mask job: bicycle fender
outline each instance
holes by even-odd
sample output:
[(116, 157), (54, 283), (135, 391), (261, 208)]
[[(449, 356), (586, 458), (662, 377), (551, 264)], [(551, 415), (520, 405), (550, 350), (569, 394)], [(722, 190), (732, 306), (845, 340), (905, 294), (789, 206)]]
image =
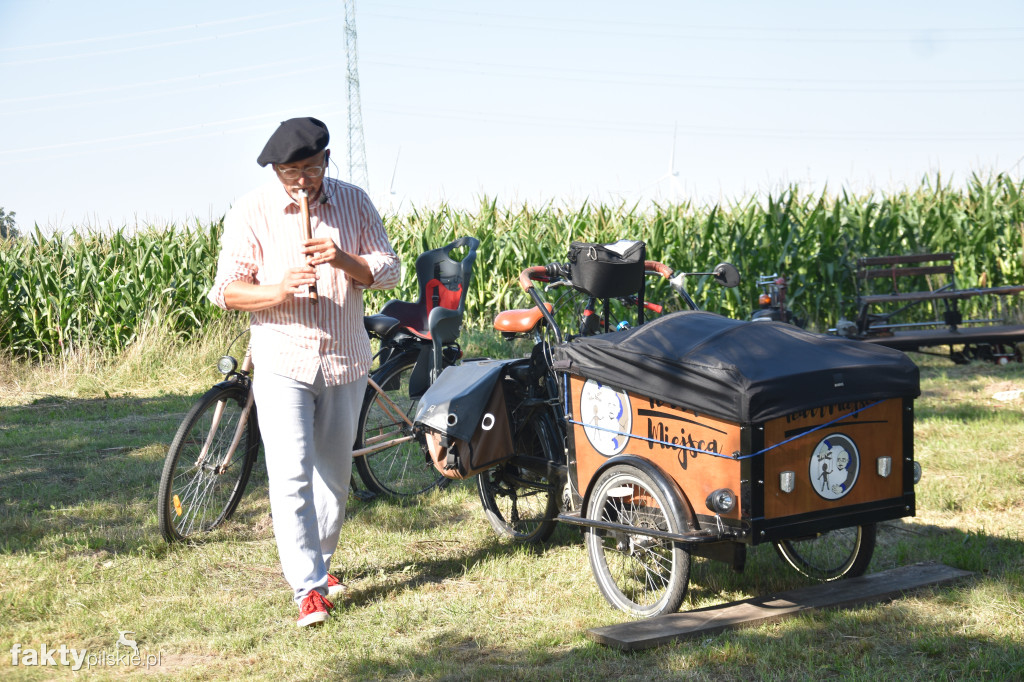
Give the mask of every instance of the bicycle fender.
[(431, 371), (434, 365), (433, 350), (431, 344), (425, 344), (420, 346), (416, 362), (412, 373), (409, 380), (409, 388), (410, 398), (420, 398), (431, 384)]
[[(633, 455), (619, 455), (608, 460), (598, 468), (591, 479), (592, 483), (606, 470), (617, 465), (627, 465), (637, 468), (649, 476), (664, 494), (671, 507), (671, 511), (676, 517), (684, 520), (688, 525), (690, 530), (697, 531), (700, 527), (691, 504), (676, 482), (662, 471), (659, 467), (649, 460)], [(581, 510), (585, 514), (589, 506), (589, 501), (594, 485), (591, 483), (584, 495)]]
[(238, 387), (246, 391), (251, 390), (251, 378), (236, 374), (231, 377), (223, 380), (215, 384), (212, 388), (219, 388)]

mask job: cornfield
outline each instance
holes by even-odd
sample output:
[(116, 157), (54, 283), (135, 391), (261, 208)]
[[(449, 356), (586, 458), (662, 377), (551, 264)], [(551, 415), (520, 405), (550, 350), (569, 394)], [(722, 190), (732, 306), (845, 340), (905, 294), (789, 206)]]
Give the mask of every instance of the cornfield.
[[(687, 203), (651, 207), (591, 205), (563, 209), (552, 204), (504, 209), (495, 201), (483, 200), (475, 213), (446, 207), (385, 216), (385, 226), (404, 265), (403, 285), (396, 291), (367, 293), (366, 310), (373, 311), (390, 298), (415, 299), (417, 288), (412, 264), (419, 253), (468, 234), (482, 242), (467, 303), (468, 324), (484, 328), (499, 309), (527, 305), (515, 281), (522, 267), (564, 259), (570, 241), (610, 242), (622, 238), (646, 240), (649, 257), (685, 271), (706, 271), (722, 260), (735, 264), (745, 279), (735, 290), (710, 286), (706, 277), (687, 280), (690, 292), (702, 307), (732, 317), (746, 317), (757, 304), (756, 276), (777, 273), (789, 278), (788, 302), (813, 328), (826, 329), (842, 316), (851, 317), (857, 289), (852, 275), (860, 256), (937, 252), (956, 252), (957, 279), (960, 288), (1024, 283), (1022, 182), (1003, 175), (990, 178), (972, 177), (962, 189), (928, 178), (916, 189), (890, 194), (805, 196), (795, 185), (778, 195), (721, 206), (700, 207)], [(0, 242), (0, 348), (20, 357), (39, 358), (56, 355), (76, 346), (91, 345), (115, 351), (125, 347), (146, 324), (158, 324), (185, 338), (222, 314), (205, 299), (214, 274), (222, 222), (160, 230), (81, 232), (45, 236), (38, 230), (25, 237)], [(672, 297), (663, 286), (648, 296), (667, 302)], [(987, 302), (972, 298), (967, 314)]]
[(37, 229), (26, 237), (0, 242), (0, 348), (17, 356), (37, 358), (58, 355), (77, 347), (90, 346), (117, 351), (128, 345), (146, 324), (155, 324), (187, 336), (217, 313), (203, 300), (214, 275), (210, 264), (216, 265), (222, 223), (185, 229), (165, 230), (147, 229), (131, 234), (125, 229), (106, 234), (94, 231), (45, 236)]

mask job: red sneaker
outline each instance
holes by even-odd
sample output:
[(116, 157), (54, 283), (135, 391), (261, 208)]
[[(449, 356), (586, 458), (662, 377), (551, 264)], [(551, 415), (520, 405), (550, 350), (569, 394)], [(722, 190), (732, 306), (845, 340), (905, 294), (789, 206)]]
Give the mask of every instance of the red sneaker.
[(297, 622), (297, 627), (303, 627), (318, 624), (324, 622), (328, 617), (328, 611), (333, 608), (333, 604), (325, 597), (315, 590), (308, 593), (303, 599), (300, 608), (300, 616)]
[(327, 585), (328, 597), (333, 597), (346, 591), (348, 587), (332, 574), (328, 574), (327, 579)]

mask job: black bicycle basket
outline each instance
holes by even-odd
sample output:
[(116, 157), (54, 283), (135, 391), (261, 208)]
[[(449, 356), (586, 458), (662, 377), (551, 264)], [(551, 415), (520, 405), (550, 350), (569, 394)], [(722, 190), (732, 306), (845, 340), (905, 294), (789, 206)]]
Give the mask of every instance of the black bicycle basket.
[(621, 298), (636, 294), (644, 287), (646, 246), (643, 241), (633, 240), (620, 240), (612, 244), (602, 244), (578, 242), (572, 242), (569, 249), (568, 256), (570, 275), (574, 288), (597, 298)]

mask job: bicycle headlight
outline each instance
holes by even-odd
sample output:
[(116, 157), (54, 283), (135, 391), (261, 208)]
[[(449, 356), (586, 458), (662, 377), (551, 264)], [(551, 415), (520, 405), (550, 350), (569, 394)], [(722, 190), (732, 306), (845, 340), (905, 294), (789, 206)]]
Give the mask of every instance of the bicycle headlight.
[(735, 507), (736, 501), (735, 495), (731, 490), (723, 488), (716, 490), (709, 495), (706, 501), (706, 506), (711, 510), (719, 514), (729, 512)]
[(217, 362), (217, 369), (226, 376), (236, 370), (237, 366), (237, 362), (235, 358), (229, 355), (224, 355)]

